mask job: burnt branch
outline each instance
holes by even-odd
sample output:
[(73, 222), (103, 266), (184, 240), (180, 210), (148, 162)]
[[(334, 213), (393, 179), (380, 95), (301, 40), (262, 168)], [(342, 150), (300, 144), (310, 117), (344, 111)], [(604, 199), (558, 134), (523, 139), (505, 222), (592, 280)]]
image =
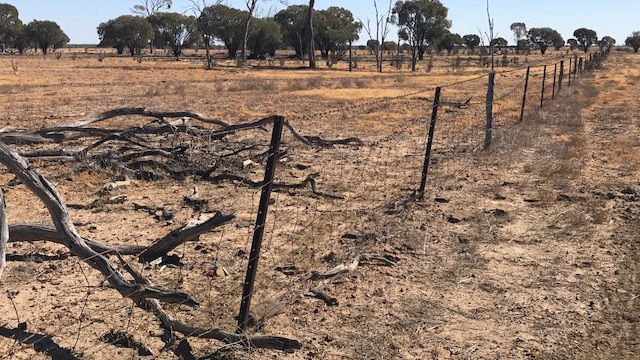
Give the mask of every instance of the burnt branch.
[(63, 199), (53, 185), (43, 176), (30, 167), (26, 160), (20, 156), (6, 144), (0, 142), (0, 162), (4, 165), (44, 203), (50, 214), (56, 230), (63, 235), (64, 245), (68, 247), (71, 253), (81, 258), (92, 267), (100, 271), (112, 287), (116, 289), (122, 296), (131, 298), (135, 300), (141, 300), (151, 298), (156, 298), (166, 302), (183, 304), (194, 307), (198, 307), (198, 303), (188, 295), (184, 293), (171, 291), (158, 286), (137, 284), (126, 280), (114, 264), (109, 261), (105, 256), (93, 250), (79, 234), (72, 222)]

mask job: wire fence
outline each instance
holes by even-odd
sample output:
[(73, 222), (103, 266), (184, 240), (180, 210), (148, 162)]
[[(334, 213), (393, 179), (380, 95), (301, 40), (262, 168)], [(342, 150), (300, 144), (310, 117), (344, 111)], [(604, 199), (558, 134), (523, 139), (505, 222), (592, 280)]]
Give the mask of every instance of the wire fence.
[[(200, 195), (218, 208), (236, 215), (234, 225), (218, 228), (176, 249), (179, 264), (163, 258), (161, 263), (139, 265), (139, 271), (152, 281), (192, 294), (202, 300), (198, 311), (179, 304), (165, 306), (166, 312), (179, 320), (206, 328), (213, 324), (217, 328), (276, 334), (296, 339), (327, 335), (312, 325), (320, 308), (342, 300), (331, 297), (332, 285), (350, 286), (353, 296), (372, 296), (381, 280), (351, 270), (363, 262), (396, 262), (398, 253), (419, 252), (418, 246), (403, 239), (423, 236), (423, 230), (403, 226), (417, 212), (425, 212), (420, 200), (427, 194), (454, 188), (467, 179), (457, 163), (471, 154), (491, 147), (491, 140), (501, 129), (522, 122), (579, 80), (579, 76), (597, 67), (606, 57), (599, 52), (587, 58), (574, 58), (474, 76), (452, 83), (428, 86), (421, 90), (396, 96), (359, 102), (356, 107), (348, 106), (286, 119), (302, 133), (313, 133), (314, 125), (330, 123), (322, 137), (353, 140), (309, 147), (287, 130), (283, 132), (281, 149), (275, 151), (274, 178), (265, 178), (263, 185), (253, 189), (239, 181), (200, 188)], [(55, 278), (56, 263), (46, 263), (24, 276), (30, 283), (51, 282), (70, 291), (71, 297), (58, 298), (55, 288), (47, 288), (46, 294), (8, 292), (1, 309), (5, 315), (0, 334), (15, 341), (0, 341), (0, 351), (6, 357), (27, 358), (39, 353), (55, 358), (98, 358), (114, 346), (122, 350), (117, 356), (130, 357), (149, 355), (169, 358), (185, 350), (172, 329), (157, 325), (155, 315), (137, 308), (129, 299), (121, 298), (80, 259), (71, 258), (76, 276), (74, 282), (64, 283)], [(54, 326), (40, 318), (34, 318), (15, 303), (44, 302), (52, 296), (50, 312), (62, 307)], [(268, 136), (257, 130), (250, 135), (238, 135), (237, 142), (250, 138), (261, 145), (246, 153), (246, 159), (255, 159), (268, 149)], [(196, 330), (190, 344), (202, 353), (219, 351), (218, 345), (209, 342)], [(198, 184), (179, 184), (176, 189), (168, 188), (163, 201), (178, 207), (173, 193)], [(264, 172), (254, 163), (241, 166), (247, 177), (258, 180)], [(390, 115), (373, 123), (366, 115), (374, 109)], [(399, 115), (408, 108), (414, 113), (418, 108), (425, 116), (407, 119)], [(142, 235), (150, 222), (133, 226), (132, 234)], [(253, 261), (255, 275), (252, 279), (247, 278), (246, 264)], [(239, 309), (248, 300), (250, 305), (243, 316)], [(106, 222), (114, 222), (113, 214), (103, 213)], [(364, 282), (369, 289), (356, 288), (356, 281)], [(349, 314), (336, 314), (338, 321)], [(257, 236), (262, 244), (255, 250)], [(427, 151), (429, 129), (432, 137)], [(285, 311), (287, 316), (273, 316)]]

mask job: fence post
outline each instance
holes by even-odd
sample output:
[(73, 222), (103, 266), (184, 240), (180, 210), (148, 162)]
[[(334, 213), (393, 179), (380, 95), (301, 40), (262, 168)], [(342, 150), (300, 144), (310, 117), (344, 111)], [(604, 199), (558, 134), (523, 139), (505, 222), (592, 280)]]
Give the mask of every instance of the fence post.
[(282, 116), (276, 116), (274, 119), (273, 131), (266, 164), (264, 178), (262, 185), (261, 196), (255, 225), (251, 250), (249, 256), (249, 260), (246, 273), (245, 281), (243, 285), (243, 292), (238, 320), (238, 331), (244, 331), (247, 325), (249, 312), (260, 252), (263, 237), (266, 218), (278, 157), (284, 120)]
[(542, 108), (543, 106), (545, 89), (545, 85), (547, 73), (547, 65), (544, 65), (543, 69), (542, 86), (540, 102), (540, 107)]
[(574, 63), (573, 74), (574, 82), (576, 81), (576, 77), (578, 70), (578, 57), (576, 54), (574, 57)]
[(569, 58), (569, 62), (568, 79), (568, 87), (572, 86), (571, 85), (571, 81), (572, 67), (572, 58)]
[(490, 71), (488, 78), (488, 84), (486, 98), (486, 125), (485, 130), (484, 149), (487, 149), (491, 144), (492, 139), (493, 119), (493, 101), (494, 95), (495, 75), (495, 71)]
[(564, 72), (564, 60), (561, 60), (560, 62), (560, 66), (558, 80), (558, 93), (560, 92), (562, 87), (562, 83)]
[(581, 56), (579, 59), (579, 67), (578, 65), (579, 70), (578, 74), (581, 76), (583, 72), (583, 59)]
[(419, 191), (419, 200), (422, 200), (424, 196), (426, 185), (428, 170), (430, 162), (432, 145), (434, 136), (436, 122), (440, 96), (441, 91), (441, 87), (436, 87), (433, 103), (430, 123), (427, 142), (424, 162)]
[(524, 87), (524, 91), (522, 101), (521, 109), (520, 114), (519, 121), (523, 120), (524, 111), (526, 103), (526, 99), (528, 87), (530, 71), (530, 66), (528, 66), (526, 71)]
[(552, 95), (552, 101), (555, 97), (556, 88), (557, 74), (557, 64), (554, 64), (553, 80)]

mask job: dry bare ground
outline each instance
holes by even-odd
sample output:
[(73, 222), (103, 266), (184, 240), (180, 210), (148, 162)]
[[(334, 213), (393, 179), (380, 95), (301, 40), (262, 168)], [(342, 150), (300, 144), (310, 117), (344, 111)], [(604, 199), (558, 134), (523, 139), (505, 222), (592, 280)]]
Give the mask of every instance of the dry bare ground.
[[(143, 107), (160, 111), (192, 111), (238, 124), (272, 114), (284, 115), (302, 134), (327, 138), (359, 137), (364, 144), (311, 148), (285, 133), (285, 150), (277, 171), (277, 183), (297, 183), (311, 175), (316, 179), (320, 196), (308, 188), (279, 190), (273, 193), (254, 302), (279, 301), (286, 305), (284, 313), (268, 319), (258, 331), (298, 339), (304, 348), (290, 353), (260, 349), (247, 352), (210, 340), (189, 338), (194, 355), (213, 359), (272, 358), (305, 359), (363, 358), (450, 359), (634, 359), (639, 351), (640, 300), (637, 227), (640, 211), (637, 155), (639, 143), (640, 56), (616, 53), (594, 74), (581, 78), (541, 111), (530, 112), (522, 123), (516, 123), (522, 77), (512, 72), (498, 77), (495, 142), (489, 151), (481, 151), (486, 79), (482, 70), (420, 72), (416, 74), (287, 70), (203, 70), (200, 62), (136, 62), (131, 59), (45, 59), (32, 57), (0, 59), (1, 126), (17, 126), (32, 130), (56, 125), (117, 107)], [(181, 260), (179, 266), (150, 266), (125, 258), (154, 283), (190, 294), (200, 302), (199, 310), (168, 304), (166, 310), (179, 319), (201, 326), (214, 326), (234, 331), (259, 191), (238, 182), (212, 183), (191, 175), (178, 180), (166, 176), (152, 181), (137, 179), (110, 195), (125, 195), (125, 202), (70, 209), (71, 216), (81, 235), (112, 244), (146, 245), (205, 212), (234, 213), (236, 220), (174, 250)], [(180, 337), (167, 349), (159, 321), (110, 288), (99, 273), (71, 255), (64, 246), (48, 243), (9, 243), (9, 263), (0, 280), (0, 353), (3, 358), (145, 358), (144, 351), (114, 337), (123, 333), (150, 350), (155, 358), (175, 359)], [(32, 166), (50, 179), (69, 204), (89, 204), (98, 199), (101, 187), (118, 174), (93, 163), (32, 160)], [(442, 107), (437, 132), (426, 198), (401, 212), (389, 211), (388, 205), (408, 196), (418, 186), (432, 87), (469, 79), (468, 83), (443, 88), (444, 99), (456, 102), (472, 99), (468, 108)], [(227, 136), (224, 146), (258, 145), (220, 163), (225, 170), (259, 181), (269, 132), (257, 130)], [(50, 223), (45, 207), (3, 168), (0, 184), (6, 194), (8, 221)], [(322, 279), (316, 274), (369, 253), (380, 254), (397, 265), (368, 261), (338, 276)], [(150, 120), (139, 117), (118, 117), (99, 125), (113, 128), (143, 124)], [(336, 298), (338, 305), (328, 306), (309, 291), (313, 286)], [(202, 210), (185, 203), (185, 196), (206, 200)], [(167, 141), (184, 142), (186, 138), (167, 137)], [(191, 148), (203, 148), (212, 144), (193, 143)], [(141, 204), (158, 211), (140, 211)], [(250, 158), (258, 165), (242, 166)], [(57, 150), (55, 143), (40, 148)], [(25, 153), (32, 147), (16, 146)]]

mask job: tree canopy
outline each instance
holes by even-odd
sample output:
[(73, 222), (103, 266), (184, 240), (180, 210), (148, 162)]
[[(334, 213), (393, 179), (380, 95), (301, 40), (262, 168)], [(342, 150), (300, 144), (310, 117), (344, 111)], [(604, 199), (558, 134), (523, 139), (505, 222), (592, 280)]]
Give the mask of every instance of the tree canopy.
[(144, 17), (148, 17), (158, 12), (163, 8), (170, 9), (173, 4), (173, 0), (143, 0), (138, 4), (134, 5), (131, 11), (136, 15)]
[(140, 16), (126, 15), (122, 15), (105, 23), (101, 23), (97, 29), (100, 40), (99, 46), (111, 46), (116, 48), (119, 54), (122, 54), (124, 47), (127, 47), (131, 56), (135, 56), (136, 54), (140, 54), (141, 50), (153, 37), (154, 33), (153, 28), (147, 19)]
[(67, 44), (70, 40), (68, 36), (62, 31), (58, 24), (52, 21), (44, 20), (42, 21), (34, 20), (25, 26), (25, 31), (28, 39), (41, 50), (46, 55), (49, 48), (53, 48), (54, 50)]
[(462, 37), (458, 34), (447, 31), (443, 38), (439, 42), (437, 47), (439, 51), (446, 49), (449, 56), (455, 48), (460, 47), (463, 43)]
[(515, 22), (510, 25), (510, 29), (514, 34), (514, 39), (516, 44), (521, 40), (525, 38), (528, 34), (526, 24), (522, 22)]
[(399, 28), (398, 34), (401, 39), (407, 41), (412, 48), (412, 70), (415, 70), (416, 59), (422, 60), (426, 47), (432, 45), (436, 46), (446, 34), (452, 24), (448, 17), (448, 9), (437, 0), (414, 0), (412, 1), (398, 1), (392, 11), (397, 18), (395, 20)]
[(610, 36), (604, 36), (598, 43), (598, 45), (602, 51), (610, 52), (612, 48), (616, 43), (616, 40)]
[(597, 37), (597, 33), (593, 30), (585, 28), (579, 28), (574, 31), (573, 35), (581, 47), (584, 52), (587, 52), (592, 45), (597, 43), (598, 38)]
[(170, 46), (174, 56), (178, 59), (182, 52), (182, 49), (189, 46), (195, 42), (198, 35), (198, 28), (195, 16), (188, 16), (177, 13), (157, 12), (148, 17), (148, 20), (154, 29), (155, 35), (155, 45)]
[(499, 50), (503, 50), (502, 49), (507, 47), (508, 45), (508, 41), (505, 39), (501, 37), (496, 37), (498, 38), (494, 38), (491, 42), (491, 46), (492, 45)]
[(238, 50), (243, 46), (244, 40), (244, 32), (246, 25), (246, 20), (248, 16), (247, 12), (220, 4), (205, 7), (198, 20), (200, 31), (207, 35), (220, 41), (224, 44), (227, 50), (229, 58), (236, 58)]
[(248, 48), (250, 51), (250, 58), (257, 58), (269, 56), (274, 57), (275, 53), (282, 41), (282, 36), (279, 24), (272, 19), (265, 19), (255, 18), (253, 20), (251, 29), (248, 40)]
[(322, 58), (326, 59), (330, 56), (341, 59), (349, 44), (359, 38), (359, 33), (362, 28), (362, 24), (358, 21), (355, 21), (353, 15), (349, 10), (339, 7), (330, 7), (325, 10), (319, 10), (315, 12), (313, 25), (315, 42), (317, 47), (320, 50)]
[(463, 42), (468, 49), (473, 50), (476, 48), (480, 45), (481, 40), (479, 36), (475, 34), (467, 34), (462, 37)]
[(305, 42), (306, 36), (306, 19), (308, 8), (306, 5), (292, 5), (275, 14), (274, 19), (279, 25), (280, 23), (284, 43), (293, 47), (296, 57), (303, 59), (307, 51), (307, 46)]
[(0, 44), (5, 45), (10, 44), (19, 36), (23, 29), (23, 24), (19, 17), (18, 11), (13, 5), (9, 4), (0, 4)]
[(635, 53), (636, 52), (637, 53), (640, 48), (640, 31), (635, 31), (628, 37), (627, 37), (625, 41), (625, 45), (628, 46), (632, 47)]
[(542, 55), (544, 55), (548, 47), (554, 47), (555, 49), (559, 49), (564, 46), (565, 42), (560, 33), (555, 30), (548, 27), (543, 27), (539, 28), (531, 28), (528, 33), (528, 36), (531, 43), (537, 46), (540, 50)]

